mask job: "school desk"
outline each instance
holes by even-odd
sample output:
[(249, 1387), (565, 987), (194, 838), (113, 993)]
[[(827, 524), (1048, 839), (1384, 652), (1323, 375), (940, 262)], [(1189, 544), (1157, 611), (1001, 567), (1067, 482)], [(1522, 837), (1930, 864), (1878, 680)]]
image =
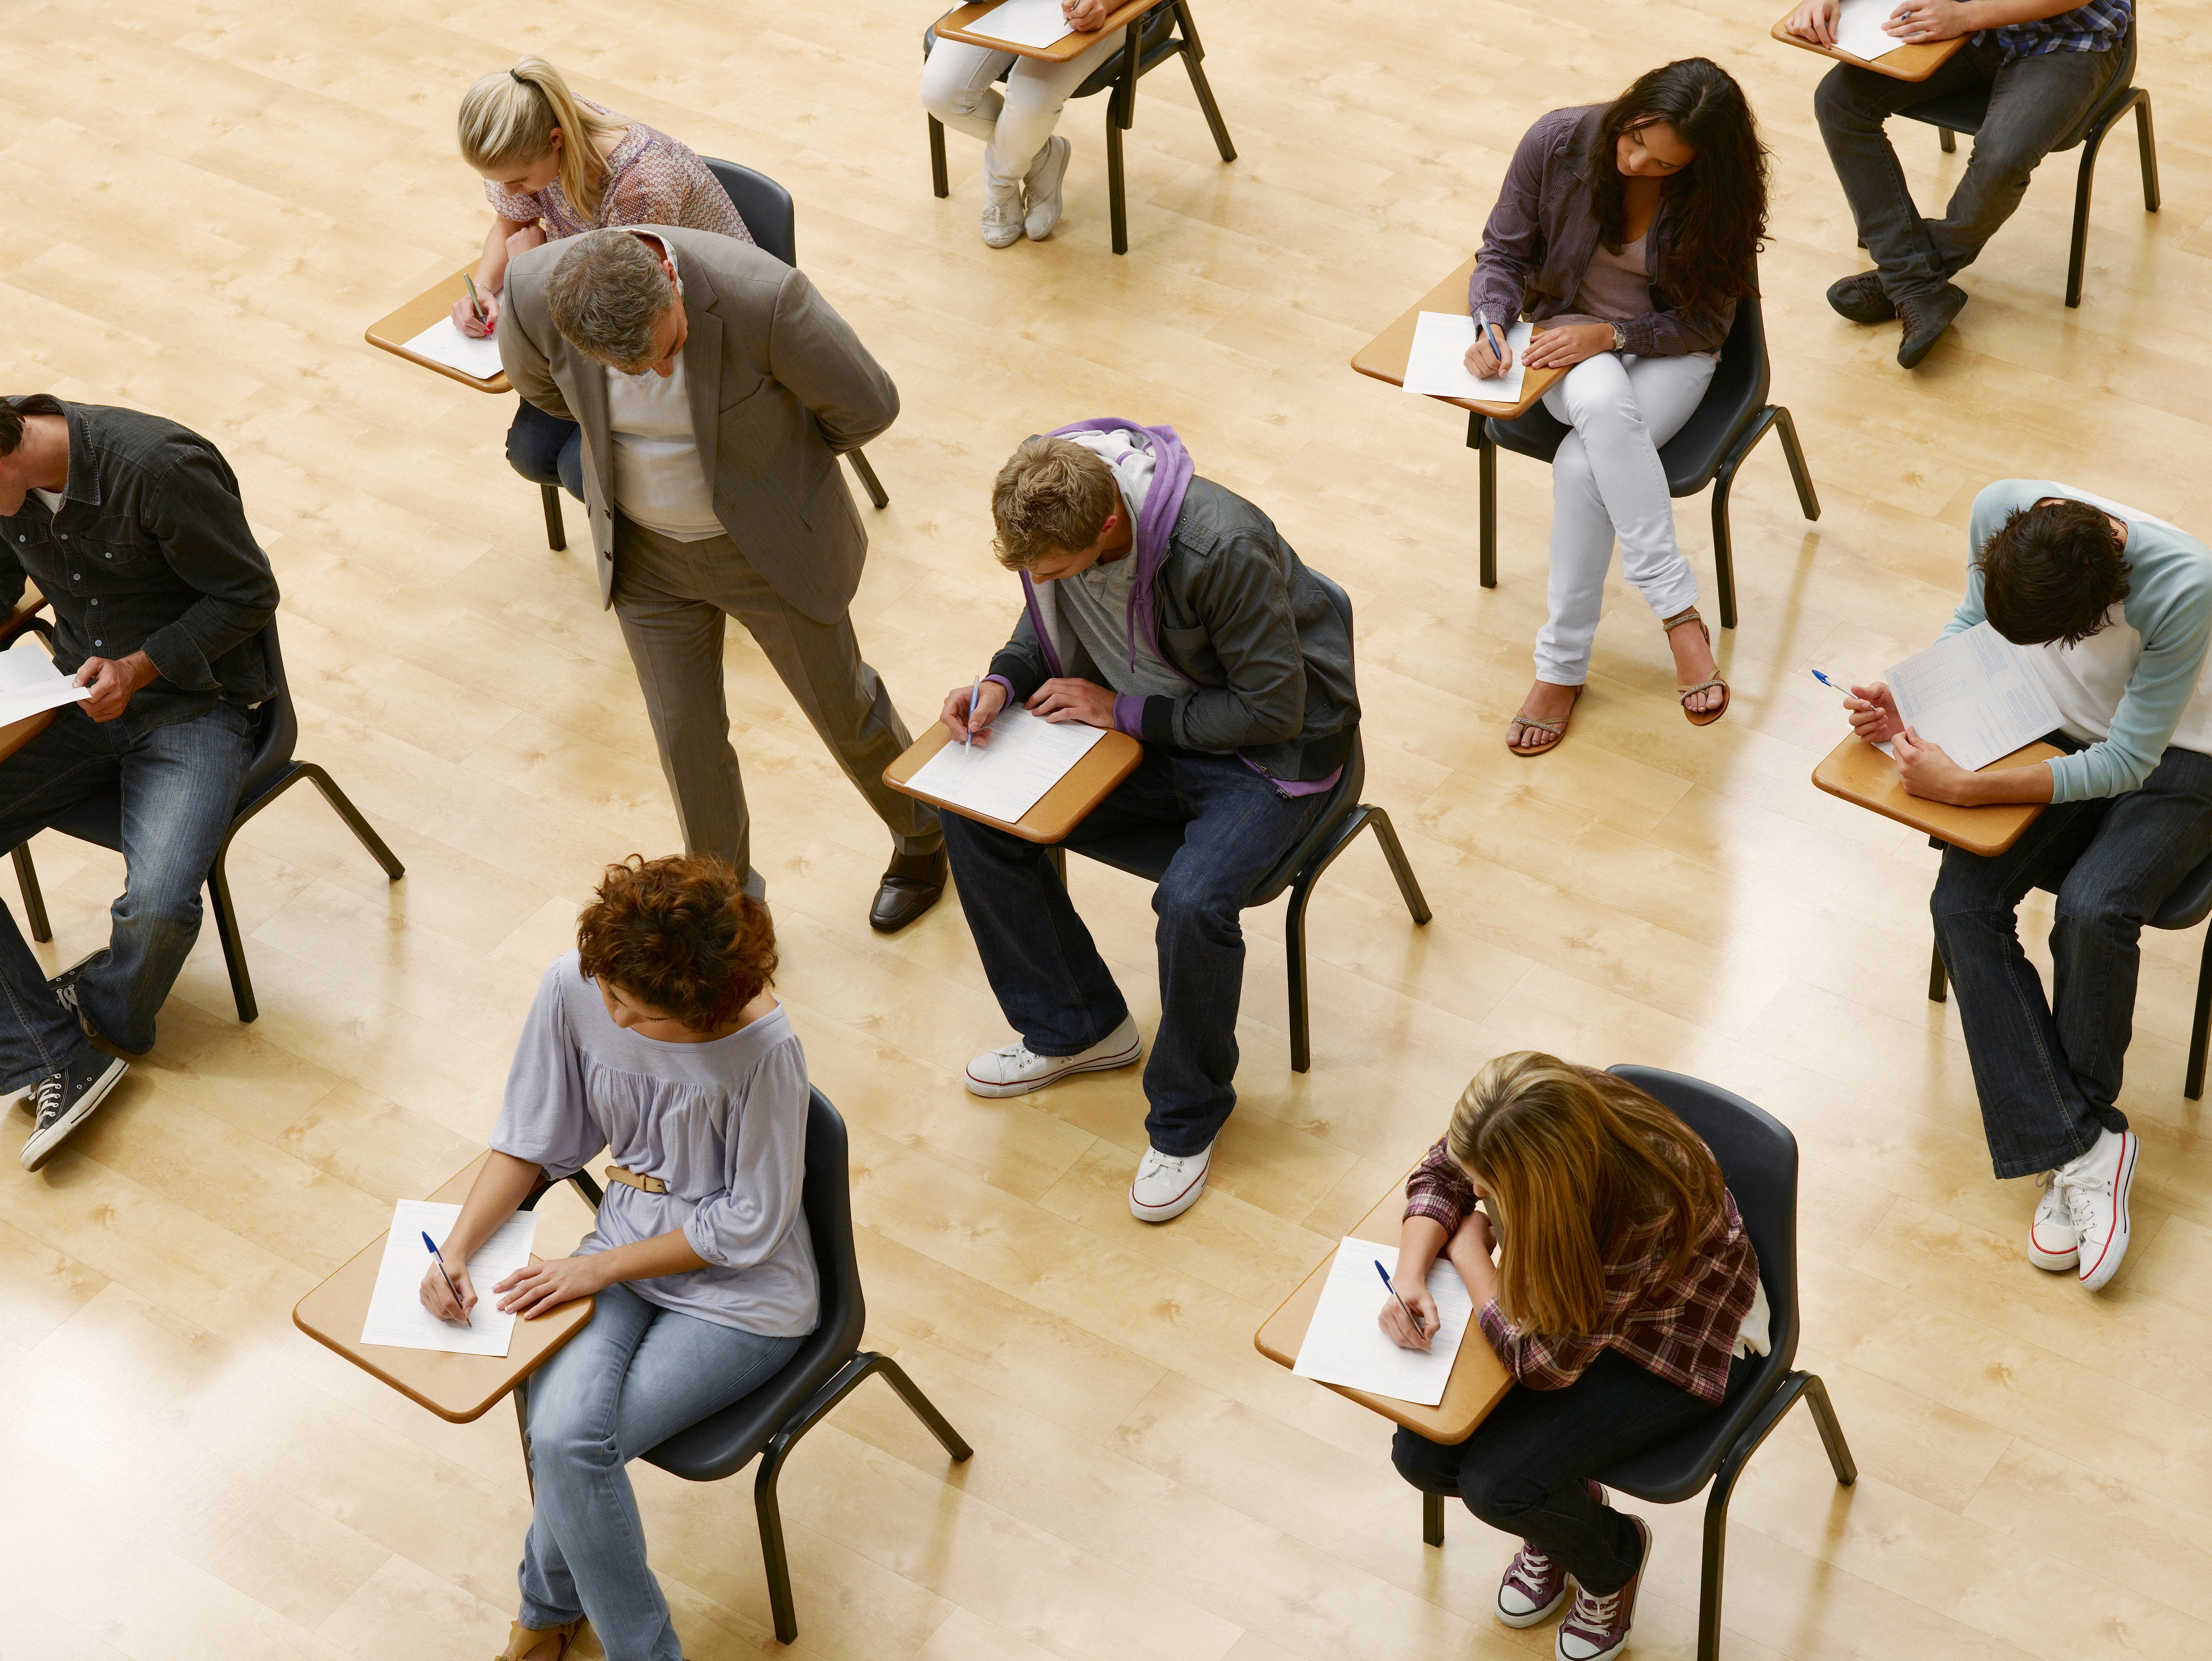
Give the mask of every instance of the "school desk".
[[(1468, 284), (1477, 261), (1473, 255), (1352, 357), (1351, 367), (1359, 374), (1402, 387), (1419, 313), (1428, 312), (1467, 315)], [(1438, 402), (1471, 411), (1475, 423), (1486, 417), (1507, 421), (1525, 414), (1567, 370), (1560, 367), (1524, 372), (1522, 398), (1513, 402), (1481, 401), (1432, 394)], [(1469, 446), (1476, 446), (1474, 423), (1470, 422)], [(1493, 319), (1502, 330), (1516, 319)]]
[(950, 804), (908, 783), (919, 769), (952, 740), (949, 729), (940, 721), (884, 770), (883, 778), (892, 788), (1037, 844), (1059, 843), (1134, 770), (1142, 759), (1142, 746), (1136, 739), (1117, 731), (1109, 731), (1017, 822), (1008, 823)]
[[(1881, 814), (1969, 853), (1990, 857), (2007, 851), (2041, 813), (2046, 803), (2031, 803), (1958, 806), (1907, 794), (1899, 780), (1896, 762), (1875, 746), (1849, 734), (1814, 769), (1811, 781), (1822, 791)], [(2039, 740), (1991, 763), (1981, 771), (2002, 770), (2054, 757), (2063, 752)]]
[(473, 266), (462, 268), (369, 326), (363, 335), (368, 343), (479, 392), (506, 394), (514, 389), (503, 373), (482, 380), (408, 350), (404, 344), (450, 313), (456, 302), (466, 295), (465, 277), (473, 275)]
[(1048, 46), (1038, 47), (1002, 40), (974, 31), (974, 23), (995, 9), (1001, 0), (983, 0), (979, 3), (964, 4), (945, 15), (933, 27), (934, 36), (1048, 62), (1063, 64), (1088, 51), (1113, 32), (1125, 27), (1166, 0), (1129, 0), (1111, 10), (1099, 30), (1088, 33), (1071, 33)]
[(1794, 6), (1769, 32), (1774, 40), (1856, 67), (1902, 81), (1916, 82), (1924, 81), (1967, 43), (1966, 34), (1937, 43), (1902, 46), (1874, 59), (1861, 58), (1801, 38), (1789, 31), (1786, 26), (1796, 9)]

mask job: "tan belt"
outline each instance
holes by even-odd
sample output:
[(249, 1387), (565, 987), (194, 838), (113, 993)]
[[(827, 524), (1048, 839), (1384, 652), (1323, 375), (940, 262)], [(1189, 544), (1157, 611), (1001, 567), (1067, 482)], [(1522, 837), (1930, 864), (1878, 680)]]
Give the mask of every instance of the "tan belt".
[(647, 1194), (658, 1195), (668, 1192), (668, 1184), (661, 1178), (648, 1175), (639, 1175), (617, 1165), (609, 1165), (604, 1172), (608, 1180), (632, 1187)]

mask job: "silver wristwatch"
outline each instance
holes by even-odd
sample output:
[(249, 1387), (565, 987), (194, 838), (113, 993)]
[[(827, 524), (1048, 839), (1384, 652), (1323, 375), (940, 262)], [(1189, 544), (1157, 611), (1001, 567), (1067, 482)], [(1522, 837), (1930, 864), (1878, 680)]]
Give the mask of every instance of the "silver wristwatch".
[(1626, 344), (1625, 332), (1620, 323), (1615, 320), (1611, 325), (1613, 341), (1613, 350), (1617, 352), (1625, 351)]

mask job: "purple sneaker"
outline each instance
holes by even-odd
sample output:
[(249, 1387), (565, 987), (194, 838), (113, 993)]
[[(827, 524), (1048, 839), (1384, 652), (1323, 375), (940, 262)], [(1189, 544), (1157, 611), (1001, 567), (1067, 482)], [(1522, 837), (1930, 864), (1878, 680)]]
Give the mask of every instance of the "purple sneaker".
[[(1525, 1539), (1501, 1579), (1495, 1604), (1496, 1618), (1504, 1625), (1518, 1629), (1539, 1624), (1557, 1611), (1566, 1593), (1570, 1579), (1564, 1568)], [(1605, 1490), (1594, 1481), (1588, 1484), (1594, 1501), (1605, 1504)]]
[(1598, 1597), (1578, 1587), (1574, 1603), (1559, 1629), (1556, 1645), (1557, 1661), (1609, 1661), (1626, 1649), (1642, 1570), (1648, 1563), (1651, 1543), (1650, 1530), (1639, 1517), (1628, 1518), (1641, 1536), (1643, 1549), (1635, 1574), (1619, 1592)]

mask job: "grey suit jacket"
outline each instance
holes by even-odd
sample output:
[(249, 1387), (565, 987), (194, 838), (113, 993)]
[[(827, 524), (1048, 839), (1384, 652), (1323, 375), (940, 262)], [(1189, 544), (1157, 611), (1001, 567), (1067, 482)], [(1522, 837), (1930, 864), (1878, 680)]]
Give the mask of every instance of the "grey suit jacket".
[[(857, 587), (866, 550), (866, 533), (836, 458), (883, 433), (899, 412), (896, 386), (845, 322), (799, 272), (754, 246), (714, 233), (655, 225), (624, 228), (649, 232), (674, 250), (690, 331), (683, 358), (696, 445), (719, 520), (740, 550), (787, 603), (821, 624), (842, 617)], [(564, 239), (530, 251), (508, 265), (497, 337), (507, 379), (533, 405), (582, 426), (584, 479), (603, 601), (611, 605), (615, 571), (613, 467), (605, 367), (580, 355), (553, 327), (545, 298), (545, 283), (568, 245)]]

